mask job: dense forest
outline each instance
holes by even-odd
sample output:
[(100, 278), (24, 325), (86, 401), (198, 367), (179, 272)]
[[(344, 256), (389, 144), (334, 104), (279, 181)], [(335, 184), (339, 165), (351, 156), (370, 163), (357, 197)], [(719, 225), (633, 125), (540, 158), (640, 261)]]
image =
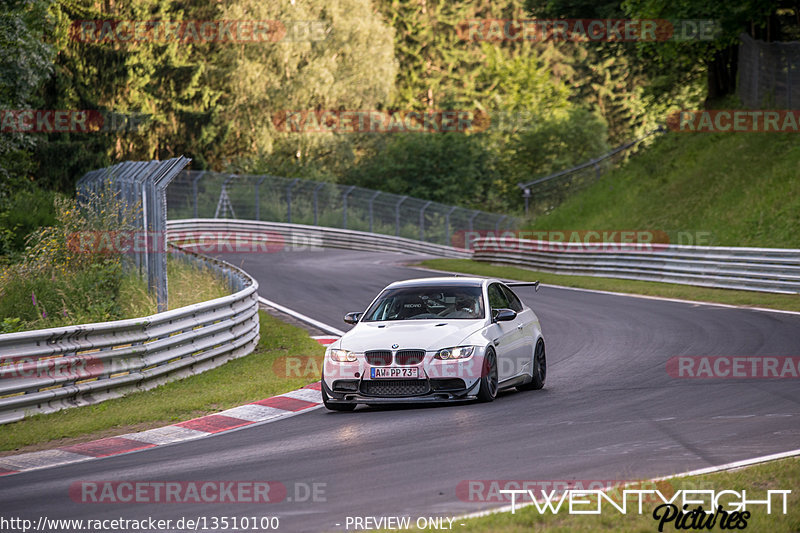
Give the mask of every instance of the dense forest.
[[(671, 110), (702, 108), (735, 92), (736, 44), (741, 31), (769, 40), (796, 38), (798, 6), (784, 0), (746, 0), (737, 7), (701, 0), (625, 0), (621, 2), (591, 2), (587, 0), (510, 0), (469, 2), (436, 0), (223, 0), (212, 2), (193, 0), (5, 0), (0, 19), (0, 111), (0, 253), (22, 247), (25, 232), (52, 221), (53, 194), (72, 194), (75, 182), (87, 170), (124, 160), (161, 159), (183, 154), (192, 158), (192, 168), (279, 175), (347, 183), (459, 205), (499, 211), (519, 211), (520, 201), (516, 184), (583, 161), (660, 124)], [(666, 38), (655, 41), (596, 41), (505, 38), (465, 31), (474, 20), (521, 20), (534, 18), (607, 19), (714, 20), (713, 39)], [(294, 132), (277, 118), (294, 111), (439, 112), (458, 109), (480, 118), (481, 127), (442, 133), (307, 130)], [(141, 21), (271, 21), (259, 39), (224, 38), (221, 25), (218, 38), (122, 38), (125, 20), (128, 30)], [(94, 111), (97, 120), (89, 131), (21, 131), (13, 125), (21, 110)]]

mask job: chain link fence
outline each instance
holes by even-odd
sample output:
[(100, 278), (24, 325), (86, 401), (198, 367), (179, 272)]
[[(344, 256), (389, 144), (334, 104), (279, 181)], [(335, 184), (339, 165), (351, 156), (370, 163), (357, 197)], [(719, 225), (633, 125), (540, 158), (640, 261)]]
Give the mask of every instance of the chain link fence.
[(425, 200), (347, 185), (268, 175), (240, 175), (201, 171), (182, 171), (167, 189), (167, 205), (170, 220), (194, 218), (225, 218), (289, 223), (350, 229), (401, 237), (439, 244), (463, 247), (464, 231), (501, 230), (516, 228), (518, 222), (514, 217), (442, 204)]
[(631, 150), (644, 140), (652, 135), (667, 131), (662, 127), (658, 127), (639, 138), (625, 143), (603, 155), (571, 168), (567, 169), (524, 183), (516, 184), (521, 190), (525, 205), (525, 214), (535, 216), (548, 213), (576, 192), (587, 187), (596, 181), (606, 172), (615, 167), (628, 156)]
[(738, 60), (738, 96), (748, 108), (764, 108), (791, 109), (800, 104), (800, 42), (767, 42), (754, 39), (743, 33), (740, 37)]
[(131, 213), (136, 231), (146, 239), (158, 239), (159, 243), (148, 242), (141, 246), (132, 245), (126, 255), (140, 274), (148, 279), (148, 290), (157, 297), (158, 313), (168, 309), (167, 290), (166, 224), (167, 208), (165, 192), (167, 186), (191, 160), (183, 156), (164, 161), (123, 162), (109, 167), (88, 172), (76, 184), (79, 203), (86, 209), (100, 210), (108, 208), (108, 203), (101, 202), (101, 197), (113, 198), (118, 209)]

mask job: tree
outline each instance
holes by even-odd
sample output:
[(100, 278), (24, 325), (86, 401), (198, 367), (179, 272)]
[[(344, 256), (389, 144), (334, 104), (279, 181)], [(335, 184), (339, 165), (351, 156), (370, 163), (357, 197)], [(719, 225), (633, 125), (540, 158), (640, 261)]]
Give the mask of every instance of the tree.
[[(43, 0), (6, 0), (4, 9), (0, 14), (0, 109), (4, 112), (27, 109), (39, 102), (37, 92), (52, 71), (54, 49), (44, 42), (43, 35), (51, 26), (52, 20), (48, 10), (50, 2)], [(9, 195), (13, 184), (18, 184), (28, 177), (33, 169), (32, 151), (36, 144), (36, 139), (33, 135), (14, 131), (0, 132), (0, 201)]]
[(242, 0), (228, 4), (218, 15), (223, 19), (282, 20), (290, 31), (298, 21), (320, 21), (323, 29), (307, 40), (305, 33), (261, 46), (241, 45), (218, 47), (215, 56), (215, 68), (208, 81), (224, 93), (216, 121), (222, 142), (213, 152), (218, 166), (229, 164), (238, 169), (251, 170), (271, 154), (286, 154), (286, 158), (270, 160), (284, 167), (299, 158), (301, 166), (307, 166), (306, 161), (328, 151), (339, 142), (333, 133), (299, 133), (283, 132), (273, 119), (284, 111), (330, 110), (366, 110), (383, 108), (390, 102), (397, 67), (392, 48), (393, 32), (373, 10), (369, 0), (319, 0), (293, 3), (263, 2), (259, 0)]
[(390, 134), (381, 138), (381, 147), (352, 169), (346, 179), (348, 183), (393, 193), (406, 195), (439, 202), (485, 209), (489, 200), (492, 176), (492, 155), (480, 136), (454, 133), (406, 133)]
[(667, 92), (669, 87), (677, 81), (675, 73), (688, 73), (694, 76), (706, 75), (706, 101), (710, 102), (735, 92), (739, 35), (744, 32), (764, 27), (778, 8), (779, 0), (744, 0), (735, 6), (698, 0), (624, 0), (622, 6), (626, 14), (632, 18), (681, 20), (688, 19), (705, 19), (714, 21), (718, 36), (712, 40), (669, 41), (656, 43), (638, 43), (638, 50), (644, 59), (649, 60), (654, 78), (660, 77), (661, 81), (654, 86), (662, 92)]

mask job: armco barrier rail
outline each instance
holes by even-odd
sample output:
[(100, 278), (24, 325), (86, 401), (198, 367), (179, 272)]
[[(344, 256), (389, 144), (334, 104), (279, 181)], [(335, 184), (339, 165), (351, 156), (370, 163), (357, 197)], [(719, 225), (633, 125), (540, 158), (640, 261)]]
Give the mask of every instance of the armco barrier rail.
[[(180, 242), (183, 246), (201, 253), (214, 251), (235, 252), (240, 245), (248, 250), (253, 248), (245, 243), (261, 241), (266, 249), (277, 251), (279, 249), (340, 248), (371, 251), (392, 251), (406, 253), (422, 253), (442, 257), (467, 258), (473, 255), (469, 250), (399, 237), (335, 228), (271, 222), (225, 219), (188, 219), (167, 221), (168, 239), (172, 242)], [(219, 243), (214, 239), (226, 239), (230, 246)]]
[(177, 252), (190, 260), (201, 261), (225, 273), (235, 293), (221, 298), (142, 318), (48, 329), (0, 335), (0, 402), (0, 423), (12, 422), (31, 414), (52, 412), (68, 407), (97, 403), (133, 391), (151, 388), (171, 380), (199, 373), (250, 353), (259, 340), (257, 282), (243, 271), (225, 262)]
[(472, 241), (475, 260), (525, 267), (552, 273), (656, 281), (721, 288), (792, 294), (800, 293), (800, 250), (788, 249), (693, 246), (655, 244), (615, 243), (563, 243), (507, 238), (482, 237)]

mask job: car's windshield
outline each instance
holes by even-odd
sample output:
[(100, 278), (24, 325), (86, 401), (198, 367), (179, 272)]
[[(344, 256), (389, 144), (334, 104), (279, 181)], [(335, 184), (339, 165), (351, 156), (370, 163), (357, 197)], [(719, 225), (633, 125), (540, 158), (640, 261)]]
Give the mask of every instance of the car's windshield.
[(466, 287), (462, 286), (446, 287), (439, 286), (435, 287), (410, 287), (385, 290), (366, 312), (362, 321), (414, 320), (419, 319), (479, 319), (484, 317), (484, 311), (481, 287)]

